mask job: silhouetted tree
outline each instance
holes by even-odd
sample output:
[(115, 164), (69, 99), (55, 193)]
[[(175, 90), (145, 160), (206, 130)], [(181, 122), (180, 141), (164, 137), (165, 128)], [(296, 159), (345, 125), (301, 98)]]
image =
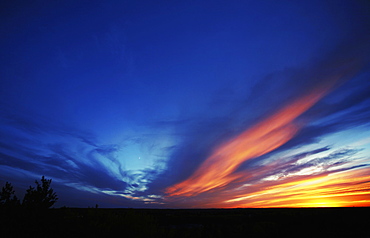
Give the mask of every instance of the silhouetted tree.
[(14, 194), (15, 192), (11, 183), (7, 182), (6, 183), (4, 187), (2, 187), (0, 194), (0, 207), (3, 208), (9, 208), (16, 207), (20, 205), (20, 201), (19, 200)]
[(24, 197), (22, 205), (27, 208), (38, 209), (46, 209), (51, 207), (58, 199), (56, 194), (50, 186), (52, 180), (50, 178), (49, 180), (42, 176), (40, 184), (37, 180), (35, 182), (37, 186), (35, 187), (30, 186), (30, 188), (26, 190), (26, 193)]

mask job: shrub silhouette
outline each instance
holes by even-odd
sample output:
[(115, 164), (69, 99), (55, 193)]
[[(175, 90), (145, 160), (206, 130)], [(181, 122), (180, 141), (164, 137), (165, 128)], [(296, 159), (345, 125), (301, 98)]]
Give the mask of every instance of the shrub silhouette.
[(7, 182), (6, 182), (5, 186), (2, 189), (0, 193), (0, 207), (3, 208), (10, 208), (17, 207), (20, 205), (20, 201), (19, 200), (14, 194), (15, 192), (11, 183)]
[(47, 179), (43, 176), (42, 175), (41, 182), (40, 184), (37, 180), (35, 182), (37, 186), (35, 187), (30, 186), (30, 188), (26, 190), (26, 193), (23, 200), (22, 204), (25, 208), (36, 209), (46, 209), (51, 207), (58, 199), (56, 194), (50, 186), (52, 180), (51, 179)]

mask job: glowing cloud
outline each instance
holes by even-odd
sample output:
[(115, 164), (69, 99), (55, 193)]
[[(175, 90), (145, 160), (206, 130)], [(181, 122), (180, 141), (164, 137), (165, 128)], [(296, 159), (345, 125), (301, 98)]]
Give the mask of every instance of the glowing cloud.
[(283, 145), (295, 136), (297, 132), (302, 126), (294, 120), (305, 112), (327, 94), (333, 84), (336, 80), (331, 79), (325, 86), (319, 87), (281, 109), (271, 116), (240, 134), (240, 135), (217, 148), (214, 151), (196, 171), (186, 180), (167, 188), (165, 192), (170, 196), (192, 196), (215, 189), (219, 189), (233, 182), (245, 180), (248, 175), (234, 173), (241, 164), (246, 161), (268, 153)]

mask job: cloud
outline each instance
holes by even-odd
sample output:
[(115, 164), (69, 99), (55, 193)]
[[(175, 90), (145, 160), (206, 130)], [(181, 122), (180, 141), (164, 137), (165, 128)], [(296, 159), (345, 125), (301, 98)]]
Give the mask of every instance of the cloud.
[(213, 189), (224, 186), (240, 178), (233, 174), (242, 163), (246, 161), (260, 156), (272, 151), (284, 144), (292, 138), (300, 128), (292, 122), (325, 95), (327, 89), (319, 89), (307, 95), (306, 95), (275, 113), (268, 118), (247, 130), (229, 142), (217, 148), (197, 170), (190, 178), (181, 183), (167, 189), (166, 192), (171, 196), (191, 196)]
[[(91, 134), (69, 127), (53, 123), (37, 118), (32, 118), (15, 113), (2, 115), (3, 122), (0, 132), (2, 140), (0, 142), (0, 166), (12, 168), (13, 171), (29, 171), (35, 179), (42, 175), (52, 179), (58, 183), (72, 186), (77, 189), (84, 190), (88, 189), (92, 192), (99, 192), (105, 190), (123, 191), (127, 189), (129, 185), (125, 180), (127, 180), (125, 172), (122, 166), (116, 158), (115, 153), (120, 149), (118, 145), (113, 144), (109, 145), (100, 145), (95, 138)], [(8, 177), (8, 181), (15, 178)], [(113, 165), (116, 169), (112, 170)]]
[[(369, 117), (370, 85), (367, 79), (369, 75), (368, 66), (370, 62), (366, 52), (370, 49), (369, 43), (357, 32), (352, 39), (344, 41), (332, 50), (325, 52), (311, 63), (302, 68), (288, 69), (270, 74), (259, 82), (250, 90), (246, 90), (250, 94), (246, 96), (234, 95), (234, 105), (228, 109), (222, 108), (225, 116), (211, 117), (204, 117), (180, 130), (187, 131), (187, 135), (184, 139), (183, 143), (174, 150), (169, 162), (167, 171), (161, 175), (149, 185), (149, 190), (153, 189), (159, 193), (164, 191), (168, 194), (167, 203), (178, 201), (177, 195), (188, 201), (187, 205), (196, 204), (207, 204), (206, 194), (214, 192), (219, 196), (236, 182), (240, 178), (239, 172), (249, 168), (251, 173), (259, 172), (256, 161), (261, 162), (278, 154), (296, 148), (317, 143), (324, 137), (336, 132), (362, 126), (369, 127)], [(230, 162), (233, 153), (239, 149), (232, 148), (229, 153), (217, 153), (228, 146), (229, 141), (237, 140), (264, 121), (271, 122), (265, 124), (273, 127), (275, 121), (265, 118), (274, 118), (273, 113), (300, 98), (304, 101), (308, 98), (302, 99), (316, 88), (324, 88), (328, 90), (326, 95), (318, 99), (293, 119), (295, 128), (281, 128), (282, 131), (291, 132), (290, 136), (275, 146), (261, 148), (263, 152), (248, 156), (240, 155), (240, 159)], [(306, 164), (302, 165), (288, 164), (283, 167), (287, 173), (304, 169), (309, 169), (314, 164)], [(321, 164), (327, 169), (334, 166), (345, 165), (348, 161), (337, 161), (333, 164), (325, 164), (324, 161), (335, 161), (328, 158), (311, 161), (311, 163)], [(246, 136), (249, 140), (263, 147), (263, 140)], [(241, 146), (240, 151), (249, 151), (248, 146)], [(273, 175), (275, 170), (270, 170), (267, 174)], [(217, 110), (217, 105), (213, 103), (211, 107)], [(195, 203), (202, 198), (204, 203)], [(212, 101), (218, 103), (217, 96)], [(358, 169), (367, 165), (358, 165)], [(348, 170), (356, 168), (349, 166)], [(235, 92), (243, 90), (230, 90)], [(341, 169), (346, 172), (346, 167)], [(267, 175), (263, 174), (260, 179)], [(329, 150), (327, 146), (324, 150)]]
[[(197, 196), (167, 198), (169, 203), (174, 202), (177, 206), (212, 207), (268, 207), (331, 206), (352, 206), (347, 200), (354, 202), (358, 201), (357, 205), (364, 205), (369, 203), (368, 196), (368, 186), (369, 176), (367, 172), (370, 164), (362, 164), (354, 166), (349, 165), (353, 162), (353, 156), (359, 151), (354, 149), (344, 149), (332, 152), (328, 156), (322, 157), (319, 155), (328, 151), (328, 148), (311, 151), (307, 151), (298, 155), (276, 158), (265, 163), (239, 172), (239, 174), (243, 174), (242, 179), (226, 186), (221, 190), (210, 190)], [(361, 199), (351, 199), (356, 196)], [(346, 196), (345, 200), (340, 196)], [(351, 161), (347, 157), (352, 157)]]

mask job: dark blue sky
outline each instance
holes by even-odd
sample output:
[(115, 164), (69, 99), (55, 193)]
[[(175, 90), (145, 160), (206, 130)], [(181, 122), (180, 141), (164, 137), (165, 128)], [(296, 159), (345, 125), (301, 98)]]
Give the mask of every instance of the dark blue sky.
[[(11, 181), (20, 197), (26, 188), (43, 175), (53, 179), (53, 185), (60, 198), (56, 206), (90, 206), (96, 203), (108, 207), (227, 207), (223, 201), (233, 201), (254, 192), (246, 184), (260, 184), (269, 181), (286, 184), (285, 178), (334, 174), (339, 171), (368, 170), (370, 150), (370, 78), (369, 66), (370, 6), (366, 1), (310, 1), (27, 1), (9, 1), (1, 3), (0, 26), (1, 63), (0, 70), (0, 184)], [(236, 141), (245, 133), (249, 139), (241, 146), (245, 152), (257, 144), (266, 146), (253, 156), (242, 156), (239, 164), (229, 152), (223, 152), (221, 161), (229, 161), (233, 166), (219, 165), (222, 171), (233, 168), (225, 177), (210, 177), (212, 181), (228, 180), (214, 188), (198, 186), (192, 192), (184, 193), (202, 180), (194, 174), (212, 174), (201, 169), (210, 164), (219, 148), (224, 148), (231, 141)], [(281, 112), (283, 118), (290, 118), (283, 109), (290, 106), (299, 111), (284, 127), (274, 126)], [(260, 125), (275, 128), (264, 137), (254, 137), (247, 130), (260, 130)], [(278, 135), (279, 129), (291, 135), (282, 143), (265, 139)], [(272, 164), (283, 157), (285, 162), (274, 168), (261, 170), (261, 165)], [(365, 185), (370, 179), (352, 175)], [(370, 202), (369, 193), (364, 193), (361, 200)], [(348, 205), (351, 199), (342, 199), (340, 206)], [(237, 180), (232, 176), (242, 173), (246, 173)], [(286, 174), (277, 176), (277, 167)], [(180, 195), (170, 194), (175, 187)], [(308, 103), (301, 112), (296, 108)], [(246, 174), (255, 174), (249, 181)], [(286, 129), (294, 124), (294, 130)], [(250, 202), (250, 206), (262, 205)], [(235, 193), (242, 188), (243, 194)], [(275, 206), (262, 199), (269, 206)]]

